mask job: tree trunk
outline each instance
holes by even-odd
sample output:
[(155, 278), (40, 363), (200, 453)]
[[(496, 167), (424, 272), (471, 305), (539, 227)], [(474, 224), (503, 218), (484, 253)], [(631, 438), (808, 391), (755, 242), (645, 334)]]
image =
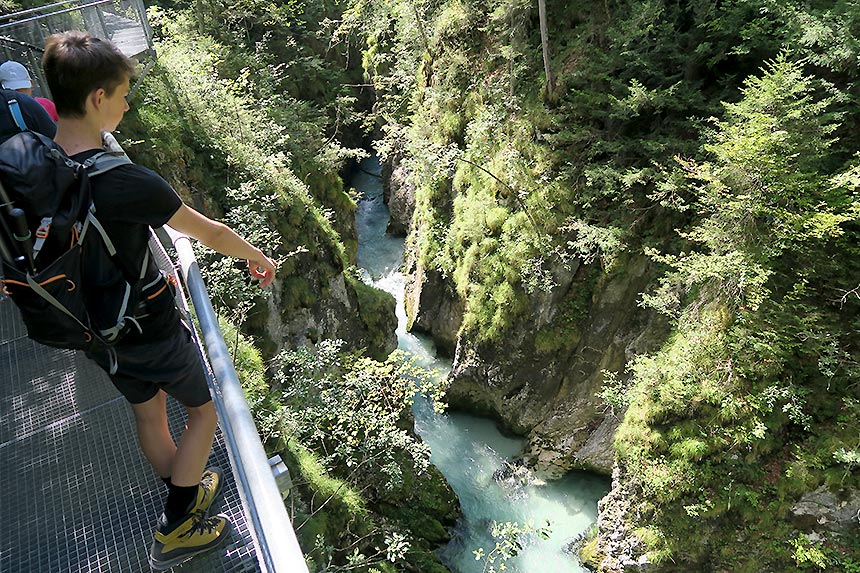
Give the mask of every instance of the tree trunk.
[(204, 20), (203, 5), (202, 0), (196, 0), (196, 17), (198, 33), (202, 35), (205, 33)]
[(554, 95), (555, 86), (554, 85), (554, 79), (551, 67), (546, 8), (546, 0), (538, 0), (541, 39), (544, 65), (545, 69), (547, 95), (551, 100)]
[(426, 31), (421, 13), (419, 12), (418, 8), (414, 2), (409, 2), (414, 15), (417, 27), (421, 36), (426, 52), (430, 55), (431, 58), (435, 59), (435, 56), (431, 50), (429, 38)]

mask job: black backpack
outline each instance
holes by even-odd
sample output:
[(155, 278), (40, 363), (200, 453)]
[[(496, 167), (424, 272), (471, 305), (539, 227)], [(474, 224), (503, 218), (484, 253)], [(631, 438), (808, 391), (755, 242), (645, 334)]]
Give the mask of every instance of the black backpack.
[[(148, 265), (148, 251), (139, 272), (128, 272), (117, 258), (113, 244), (96, 217), (90, 191), (90, 179), (122, 165), (131, 163), (125, 155), (106, 151), (98, 153), (82, 164), (70, 159), (56, 143), (41, 134), (26, 130), (0, 144), (0, 251), (4, 278), (3, 290), (19, 308), (30, 338), (52, 347), (92, 350), (100, 346), (110, 349), (133, 325), (140, 329), (132, 313), (139, 296), (140, 284)], [(103, 253), (121, 270), (125, 281), (124, 296), (119, 300), (98, 300), (99, 308), (93, 308), (86, 292), (86, 267), (99, 262), (89, 261), (90, 253)], [(105, 315), (115, 317), (107, 324), (103, 323)], [(102, 322), (96, 325), (93, 316), (102, 316)], [(115, 371), (115, 359), (111, 369)]]

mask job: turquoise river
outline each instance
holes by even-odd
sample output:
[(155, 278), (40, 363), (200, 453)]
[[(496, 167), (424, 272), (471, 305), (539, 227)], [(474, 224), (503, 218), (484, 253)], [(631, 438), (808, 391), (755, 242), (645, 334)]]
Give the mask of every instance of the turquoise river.
[[(454, 573), (482, 573), (490, 569), (484, 559), (476, 559), (474, 551), (482, 547), (488, 554), (497, 544), (491, 534), (492, 522), (513, 522), (541, 527), (549, 523), (549, 538), (545, 539), (533, 534), (523, 539), (523, 550), (505, 564), (507, 573), (577, 573), (586, 571), (569, 548), (571, 543), (594, 523), (597, 513), (597, 502), (609, 489), (608, 479), (598, 476), (575, 472), (553, 482), (515, 479), (508, 470), (522, 451), (525, 440), (503, 435), (492, 420), (454, 412), (437, 414), (424, 399), (417, 399), (414, 407), (416, 431), (431, 449), (431, 461), (444, 475), (459, 497), (463, 512), (450, 543), (438, 551), (442, 560)], [(397, 300), (398, 327), (397, 332), (399, 348), (411, 354), (417, 362), (442, 377), (447, 376), (451, 368), (451, 361), (436, 357), (432, 342), (426, 337), (405, 332), (406, 319), (403, 304), (404, 278), (400, 271), (403, 260), (404, 240), (386, 233), (390, 213), (384, 203), (379, 161), (374, 157), (363, 160), (351, 183), (361, 197), (356, 214), (356, 225), (359, 242), (357, 260), (367, 282), (392, 294)]]

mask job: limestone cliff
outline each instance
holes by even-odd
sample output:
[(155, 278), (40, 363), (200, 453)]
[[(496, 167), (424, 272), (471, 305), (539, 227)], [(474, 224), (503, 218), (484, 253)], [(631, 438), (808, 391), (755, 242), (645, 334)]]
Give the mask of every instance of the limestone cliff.
[[(656, 349), (668, 331), (665, 321), (638, 306), (640, 295), (653, 276), (652, 263), (644, 256), (633, 256), (616, 267), (620, 270), (605, 276), (596, 265), (558, 265), (552, 272), (556, 286), (548, 293), (538, 292), (531, 296), (529, 317), (510, 328), (510, 334), (503, 341), (485, 345), (460, 336), (465, 305), (450, 282), (436, 270), (424, 268), (413, 251), (407, 251), (405, 300), (408, 329), (431, 334), (440, 353), (454, 357), (447, 400), (455, 408), (488, 415), (500, 421), (510, 431), (528, 437), (525, 459), (546, 477), (558, 477), (571, 468), (588, 469), (609, 475), (613, 465), (612, 439), (620, 418), (608, 414), (597, 394), (602, 388), (604, 369), (623, 376), (626, 363), (636, 354)], [(382, 175), (390, 210), (395, 197), (409, 207), (399, 213), (400, 225), (409, 228), (414, 208), (414, 189), (402, 183), (410, 178), (398, 155), (386, 162)]]
[(279, 304), (284, 292), (278, 292), (267, 301), (270, 312), (264, 314), (266, 321), (262, 328), (267, 338), (281, 342), (277, 349), (312, 345), (323, 339), (340, 339), (346, 341), (349, 348), (365, 348), (370, 356), (383, 361), (397, 346), (395, 331), (397, 324), (394, 298), (384, 292), (369, 286), (342, 272), (330, 275), (308, 273), (302, 277), (319, 296), (296, 308), (286, 309)]
[(407, 279), (405, 297), (407, 320), (407, 330), (432, 334), (437, 350), (444, 356), (453, 357), (456, 349), (458, 333), (462, 322), (464, 306), (450, 286), (437, 271), (425, 268), (410, 255), (407, 265)]
[[(590, 289), (588, 277), (598, 269), (575, 265), (570, 269), (559, 268), (555, 274), (557, 285), (551, 292), (532, 297), (531, 317), (516, 326), (505, 340), (492, 346), (458, 338), (448, 397), (454, 407), (487, 413), (500, 420), (513, 431), (527, 436), (528, 444), (525, 457), (539, 472), (549, 477), (558, 477), (571, 468), (589, 469), (607, 474), (611, 472), (613, 457), (611, 443), (618, 420), (607, 412), (596, 394), (601, 390), (604, 369), (623, 376), (626, 362), (636, 354), (654, 349), (666, 334), (665, 324), (653, 314), (638, 307), (637, 302), (643, 288), (651, 278), (651, 264), (643, 257), (634, 257), (627, 263), (625, 272), (604, 276)], [(568, 301), (584, 298), (586, 303), (581, 321), (570, 325), (566, 333), (552, 331), (553, 324), (571, 319), (561, 314)]]

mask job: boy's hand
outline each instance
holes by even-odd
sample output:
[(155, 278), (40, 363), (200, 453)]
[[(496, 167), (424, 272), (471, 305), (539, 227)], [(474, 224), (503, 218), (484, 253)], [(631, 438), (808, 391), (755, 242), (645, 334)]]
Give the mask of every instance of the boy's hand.
[(274, 261), (260, 252), (258, 257), (248, 260), (248, 265), (251, 276), (260, 280), (260, 287), (267, 287), (271, 284), (275, 277), (276, 269), (277, 265)]

